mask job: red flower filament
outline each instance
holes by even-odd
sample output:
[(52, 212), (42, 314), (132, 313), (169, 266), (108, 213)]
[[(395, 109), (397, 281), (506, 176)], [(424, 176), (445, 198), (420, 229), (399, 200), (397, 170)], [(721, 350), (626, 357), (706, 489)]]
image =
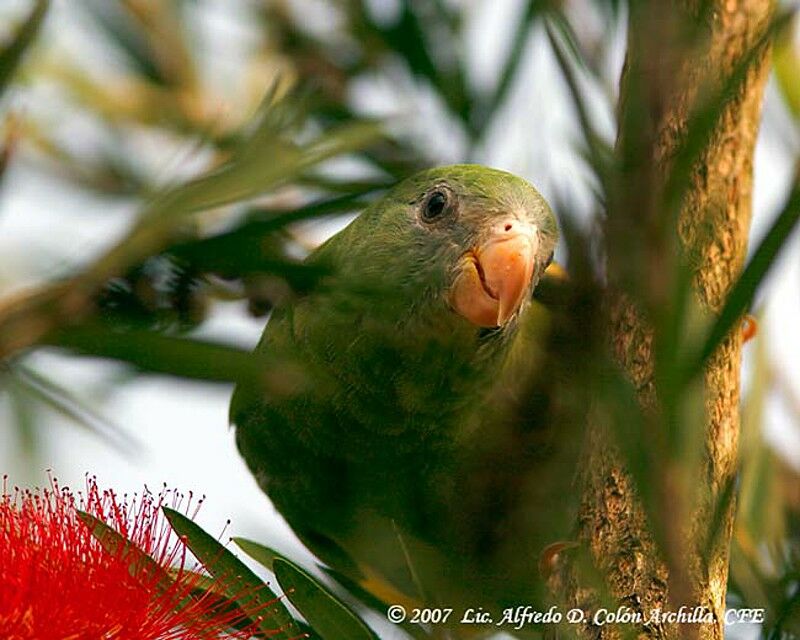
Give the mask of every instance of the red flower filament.
[[(89, 478), (86, 494), (77, 496), (53, 482), (50, 489), (9, 493), (4, 478), (0, 512), (0, 639), (9, 640), (198, 640), (214, 638), (251, 638), (260, 620), (248, 620), (229, 598), (219, 596), (225, 589), (216, 588), (215, 593), (198, 591), (208, 579), (194, 567), (187, 567), (187, 547), (173, 535), (160, 509), (169, 499), (173, 508), (180, 505), (184, 496), (164, 489), (156, 496), (146, 490), (141, 496), (118, 499), (112, 491), (99, 491), (94, 478)], [(78, 509), (102, 521), (136, 545), (101, 544), (79, 516)], [(146, 552), (156, 563), (147, 562), (138, 550)], [(191, 493), (186, 510), (192, 505)]]

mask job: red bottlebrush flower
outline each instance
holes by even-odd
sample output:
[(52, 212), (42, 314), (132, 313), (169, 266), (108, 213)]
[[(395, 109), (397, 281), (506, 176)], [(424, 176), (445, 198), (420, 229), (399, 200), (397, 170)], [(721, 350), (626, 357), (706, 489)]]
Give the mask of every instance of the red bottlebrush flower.
[[(11, 640), (199, 640), (214, 638), (251, 638), (256, 629), (230, 599), (199, 589), (206, 579), (200, 572), (187, 566), (187, 548), (171, 531), (159, 508), (169, 500), (174, 509), (184, 497), (165, 489), (155, 496), (147, 490), (140, 496), (118, 498), (112, 491), (99, 491), (95, 479), (90, 478), (85, 495), (75, 495), (52, 480), (50, 489), (8, 493), (5, 478), (0, 506), (0, 638)], [(80, 510), (107, 524), (135, 545), (101, 544), (78, 515)], [(154, 559), (155, 563), (146, 562), (141, 550)]]

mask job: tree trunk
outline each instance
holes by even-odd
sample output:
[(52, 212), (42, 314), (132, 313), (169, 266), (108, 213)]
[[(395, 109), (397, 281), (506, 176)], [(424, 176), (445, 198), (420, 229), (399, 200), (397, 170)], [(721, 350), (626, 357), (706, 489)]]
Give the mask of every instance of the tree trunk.
[[(691, 0), (655, 0), (631, 3), (627, 58), (622, 83), (620, 122), (631, 121), (636, 140), (625, 140), (624, 125), (618, 145), (626, 194), (609, 205), (607, 230), (610, 287), (624, 293), (610, 304), (611, 339), (616, 357), (631, 378), (644, 405), (657, 407), (660, 402), (654, 372), (654, 329), (644, 318), (656, 318), (671, 302), (674, 282), (667, 275), (679, 250), (689, 259), (694, 270), (694, 291), (697, 304), (708, 317), (719, 311), (744, 262), (751, 210), (752, 166), (769, 55), (765, 49), (755, 58), (741, 86), (722, 113), (715, 130), (689, 177), (688, 191), (680, 203), (674, 244), (659, 230), (670, 213), (664, 187), (696, 104), (719, 86), (765, 32), (771, 16), (770, 0), (711, 0), (708, 14)], [(641, 637), (673, 637), (680, 635), (720, 639), (723, 634), (729, 544), (733, 521), (733, 500), (726, 503), (716, 544), (705, 548), (705, 532), (716, 517), (714, 512), (737, 470), (741, 340), (737, 333), (728, 337), (709, 362), (704, 376), (705, 425), (701, 483), (708, 489), (704, 499), (691, 504), (685, 500), (686, 481), (665, 464), (655, 491), (658, 512), (667, 532), (658, 551), (652, 527), (618, 451), (610, 444), (611, 430), (599, 423), (590, 426), (581, 481), (582, 498), (578, 533), (617, 604), (642, 614), (645, 621), (632, 627), (594, 625), (590, 620), (577, 631), (586, 637), (615, 637), (631, 631)], [(681, 605), (706, 607), (714, 622), (688, 626), (656, 622), (649, 624), (653, 610), (676, 611)], [(590, 610), (599, 606), (597, 590), (587, 589), (573, 571), (561, 589), (570, 605)], [(626, 147), (635, 147), (631, 162), (625, 165)], [(641, 293), (635, 305), (628, 294), (632, 289)]]

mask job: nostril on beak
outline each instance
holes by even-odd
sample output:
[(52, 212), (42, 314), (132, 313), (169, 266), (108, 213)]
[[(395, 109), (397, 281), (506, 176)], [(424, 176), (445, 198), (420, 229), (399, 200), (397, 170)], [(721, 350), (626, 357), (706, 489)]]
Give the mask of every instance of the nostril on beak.
[(492, 236), (497, 241), (504, 241), (518, 236), (533, 236), (534, 227), (523, 220), (513, 215), (509, 215), (494, 221), (487, 235)]

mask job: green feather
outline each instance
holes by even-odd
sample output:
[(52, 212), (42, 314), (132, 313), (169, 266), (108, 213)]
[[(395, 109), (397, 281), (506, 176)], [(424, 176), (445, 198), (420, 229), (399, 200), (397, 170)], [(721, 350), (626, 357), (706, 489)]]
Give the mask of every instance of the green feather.
[[(490, 330), (477, 327), (449, 307), (448, 294), (460, 256), (483, 239), (494, 221), (515, 212), (537, 227), (540, 239), (534, 281), (541, 276), (557, 241), (556, 220), (542, 196), (526, 181), (507, 173), (475, 165), (460, 165), (427, 170), (402, 182), (311, 255), (307, 261), (324, 266), (331, 275), (311, 294), (272, 315), (257, 351), (272, 371), (285, 377), (285, 393), (266, 397), (258, 387), (237, 387), (231, 405), (231, 421), (236, 425), (238, 447), (259, 483), (301, 538), (325, 561), (357, 581), (360, 577), (351, 556), (362, 566), (370, 566), (410, 596), (425, 598), (406, 555), (409, 544), (423, 569), (425, 590), (456, 592), (467, 584), (476, 567), (467, 559), (475, 550), (481, 527), (473, 517), (483, 506), (459, 507), (459, 495), (471, 482), (464, 475), (482, 431), (501, 418), (497, 399), (512, 397), (526, 370), (535, 370), (537, 336), (547, 324), (546, 315), (528, 303), (506, 326)], [(420, 217), (428, 195), (438, 188), (446, 188), (453, 198), (452, 212), (440, 223), (426, 224)]]

